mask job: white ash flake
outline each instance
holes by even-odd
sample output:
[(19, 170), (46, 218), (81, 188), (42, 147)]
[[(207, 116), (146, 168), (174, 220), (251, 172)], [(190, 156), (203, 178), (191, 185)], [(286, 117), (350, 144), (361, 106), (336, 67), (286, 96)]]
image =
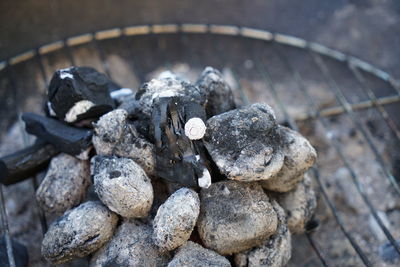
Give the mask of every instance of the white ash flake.
[(63, 79), (69, 78), (72, 79), (74, 78), (73, 74), (69, 73), (69, 72), (71, 68), (67, 68), (65, 69), (61, 69), (60, 72), (60, 78)]
[(81, 100), (74, 104), (74, 105), (67, 113), (64, 120), (69, 123), (75, 122), (80, 114), (82, 114), (86, 112), (92, 107), (94, 106), (94, 103), (88, 100)]
[(208, 170), (205, 168), (203, 171), (203, 172), (202, 176), (198, 179), (198, 183), (201, 188), (208, 188), (211, 184), (211, 176)]
[(133, 90), (129, 88), (123, 88), (110, 92), (110, 97), (114, 99), (116, 99), (120, 97), (128, 96), (133, 94)]
[(50, 116), (55, 117), (56, 117), (56, 114), (52, 107), (52, 106), (51, 102), (47, 102), (47, 105)]

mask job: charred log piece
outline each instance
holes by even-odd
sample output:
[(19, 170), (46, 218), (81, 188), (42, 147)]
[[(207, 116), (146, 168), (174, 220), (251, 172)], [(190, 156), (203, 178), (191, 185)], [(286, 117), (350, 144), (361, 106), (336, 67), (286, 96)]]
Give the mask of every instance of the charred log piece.
[(191, 140), (185, 133), (185, 124), (191, 119), (196, 118), (204, 123), (206, 117), (205, 112), (203, 107), (195, 102), (191, 102), (179, 97), (162, 97), (154, 99), (152, 118), (152, 125), (156, 147), (156, 174), (161, 177), (172, 182), (177, 182), (189, 187), (195, 186), (208, 187), (211, 183), (210, 167), (206, 161), (207, 159), (205, 149), (201, 141)]
[(49, 102), (48, 107), (49, 113), (57, 116), (62, 121), (70, 123), (90, 118), (95, 118), (113, 109), (115, 106), (114, 100), (110, 97), (110, 92), (120, 87), (114, 83), (105, 75), (89, 67), (72, 67), (67, 69), (62, 69), (55, 72), (51, 80), (48, 91), (48, 98)]
[(58, 154), (59, 152), (54, 146), (43, 141), (39, 141), (33, 145), (7, 156), (0, 158), (0, 183), (7, 185), (14, 184), (24, 180), (31, 177), (46, 168), (48, 164), (52, 157)]
[(60, 151), (71, 155), (76, 156), (87, 150), (91, 145), (92, 130), (82, 129), (72, 127), (65, 124), (57, 120), (31, 113), (26, 113), (21, 116), (26, 125), (26, 131), (52, 144)]

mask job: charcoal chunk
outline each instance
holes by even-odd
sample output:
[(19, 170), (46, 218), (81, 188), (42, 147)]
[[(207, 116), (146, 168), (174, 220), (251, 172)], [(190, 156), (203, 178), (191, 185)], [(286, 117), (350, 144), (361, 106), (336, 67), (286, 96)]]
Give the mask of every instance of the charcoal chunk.
[(284, 210), (280, 207), (276, 201), (272, 201), (272, 204), (277, 215), (278, 221), (278, 227), (276, 233), (269, 237), (263, 244), (252, 249), (241, 253), (235, 254), (234, 258), (235, 266), (240, 267), (276, 267), (287, 266), (288, 263), (291, 257), (291, 252), (292, 248), (291, 243), (291, 236), (286, 223), (286, 219)]
[(153, 242), (151, 235), (151, 227), (136, 220), (125, 220), (118, 228), (112, 239), (102, 248), (94, 254), (90, 262), (90, 266), (95, 267), (122, 266), (166, 266), (170, 257), (169, 252), (160, 252), (156, 245)]
[(278, 132), (274, 114), (271, 108), (265, 104), (254, 104), (243, 108), (230, 111), (213, 117), (207, 120), (207, 127), (206, 134), (203, 139), (206, 147), (212, 158), (222, 173), (232, 180), (249, 181), (267, 180), (277, 174), (283, 165), (284, 157), (280, 147), (281, 143), (281, 139)]
[(268, 197), (258, 183), (245, 183), (234, 181), (222, 181), (224, 182), (213, 183), (209, 188), (201, 190), (200, 197), (201, 203), (199, 216), (197, 226), (200, 237), (206, 247), (214, 250), (223, 255), (228, 255), (249, 249), (260, 244), (276, 231), (277, 227), (277, 215), (269, 201)]
[(308, 141), (308, 140), (298, 133), (286, 127), (278, 126), (278, 132), (282, 139), (282, 148), (284, 156), (284, 162), (280, 171), (269, 179), (261, 182), (262, 186), (266, 189), (279, 192), (287, 192), (295, 188), (298, 183), (302, 180), (306, 171), (315, 163), (317, 155), (315, 150)]
[(51, 224), (42, 241), (42, 255), (52, 264), (60, 264), (78, 257), (84, 257), (99, 249), (112, 237), (114, 230), (118, 222), (118, 216), (112, 212), (99, 202), (95, 201), (88, 201), (75, 208), (68, 211), (61, 217)]
[(114, 157), (96, 156), (92, 158), (92, 166), (95, 190), (101, 201), (111, 210), (126, 218), (142, 218), (147, 216), (150, 210), (154, 197), (152, 184), (142, 168), (131, 159)]
[(207, 100), (205, 106), (208, 118), (231, 110), (236, 108), (232, 91), (228, 84), (224, 80), (221, 73), (218, 70), (211, 67), (206, 67), (201, 74), (197, 82), (196, 81), (196, 86), (202, 91), (206, 92)]
[[(24, 267), (28, 266), (29, 257), (28, 256), (27, 248), (23, 245), (11, 239), (12, 249), (15, 265), (17, 267)], [(5, 236), (1, 236), (3, 237), (0, 240), (0, 266), (5, 267), (9, 267), (9, 258), (8, 258), (6, 242)]]
[(186, 136), (184, 126), (187, 121), (194, 117), (201, 119), (205, 117), (204, 109), (198, 103), (188, 103), (185, 99), (178, 97), (164, 97), (155, 100), (153, 104), (152, 125), (152, 131), (154, 135), (156, 150), (156, 175), (171, 182), (177, 182), (188, 187), (198, 186), (198, 180), (204, 176), (204, 173), (209, 173), (205, 153), (205, 149), (201, 141), (191, 140)]
[(36, 192), (36, 198), (41, 208), (47, 212), (52, 213), (63, 213), (67, 210), (75, 206), (79, 205), (86, 195), (87, 188), (91, 184), (90, 177), (89, 162), (80, 160), (67, 154), (61, 154), (52, 159), (48, 170), (45, 177)]
[(287, 215), (287, 221), (289, 229), (292, 234), (300, 234), (305, 232), (307, 223), (311, 220), (313, 214), (316, 207), (316, 198), (315, 193), (312, 187), (311, 179), (307, 173), (304, 178), (293, 190), (288, 192), (284, 193), (277, 194), (277, 200), (282, 208), (284, 209)]
[(200, 201), (197, 193), (190, 189), (186, 188), (182, 188), (173, 193), (167, 200), (165, 203), (160, 206), (154, 219), (153, 226), (153, 238), (156, 245), (162, 250), (172, 250), (184, 244), (189, 238), (194, 228), (199, 214), (200, 206)]
[(31, 177), (35, 175), (46, 168), (51, 158), (60, 152), (52, 145), (46, 142), (40, 140), (33, 145), (7, 156), (0, 158), (0, 182), (5, 185), (17, 183), (23, 180)]
[(106, 75), (100, 73), (93, 68), (87, 67), (72, 67), (67, 69), (62, 69), (55, 72), (50, 82), (48, 93), (48, 97), (51, 108), (59, 119), (71, 123), (84, 119), (97, 117), (113, 109), (115, 106), (114, 100), (110, 96), (110, 92), (115, 88), (115, 84), (108, 79)]
[(32, 113), (25, 113), (21, 116), (26, 125), (26, 131), (52, 144), (57, 149), (62, 152), (72, 155), (78, 155), (89, 148), (91, 145), (92, 131), (83, 129), (75, 128), (67, 125), (57, 120), (45, 117)]
[(168, 267), (179, 267), (183, 266), (200, 267), (230, 267), (231, 265), (229, 261), (224, 257), (212, 250), (204, 248), (200, 245), (189, 240), (186, 244), (179, 248), (177, 252), (172, 260), (168, 265)]

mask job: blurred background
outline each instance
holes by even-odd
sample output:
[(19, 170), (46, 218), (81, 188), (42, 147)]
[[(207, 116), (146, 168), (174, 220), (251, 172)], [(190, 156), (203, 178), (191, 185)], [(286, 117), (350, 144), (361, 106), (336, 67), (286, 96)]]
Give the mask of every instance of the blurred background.
[[(23, 62), (8, 64), (0, 71), (0, 156), (8, 154), (31, 143), (32, 139), (24, 133), (18, 117), (22, 112), (31, 111), (41, 114), (47, 84), (55, 70), (73, 65), (91, 66), (105, 73), (122, 86), (134, 89), (164, 70), (173, 71), (193, 82), (205, 66), (209, 65), (219, 68), (234, 91), (238, 106), (252, 102), (265, 102), (275, 109), (279, 122), (298, 130), (309, 139), (318, 152), (318, 173), (313, 176), (318, 197), (318, 207), (315, 218), (320, 222), (319, 228), (312, 234), (293, 237), (293, 253), (292, 266), (320, 266), (324, 260), (330, 266), (362, 266), (369, 263), (376, 266), (398, 266), (400, 258), (392, 245), (400, 240), (400, 195), (393, 187), (392, 177), (398, 185), (400, 170), (400, 89), (387, 79), (362, 71), (360, 76), (344, 61), (320, 55), (304, 48), (293, 47), (277, 42), (217, 34), (167, 33), (116, 37), (103, 39), (95, 37), (97, 31), (140, 25), (193, 23), (201, 24), (232, 25), (260, 29), (294, 36), (329, 47), (361, 59), (400, 79), (400, 0), (341, 0), (331, 1), (309, 0), (218, 0), (210, 1), (148, 0), (144, 1), (66, 0), (1, 0), (0, 5), (0, 63), (26, 51), (62, 40), (55, 50), (34, 54)], [(28, 247), (31, 266), (45, 266), (40, 254), (40, 242), (43, 230), (39, 218), (44, 217), (49, 224), (55, 217), (48, 214), (41, 214), (34, 200), (34, 191), (43, 176), (43, 173), (34, 179), (3, 188), (11, 235), (14, 239)], [(85, 42), (68, 46), (69, 37), (93, 32)], [(383, 232), (382, 225), (386, 228), (389, 234)], [(347, 104), (355, 110), (346, 110)], [(82, 261), (73, 264), (82, 266)]]

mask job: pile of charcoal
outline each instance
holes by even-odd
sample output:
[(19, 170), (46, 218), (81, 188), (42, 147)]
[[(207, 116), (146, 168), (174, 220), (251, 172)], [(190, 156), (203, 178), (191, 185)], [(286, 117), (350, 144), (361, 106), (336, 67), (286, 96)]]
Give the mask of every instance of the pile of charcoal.
[(259, 103), (241, 107), (236, 107), (232, 92), (219, 71), (210, 67), (205, 68), (194, 85), (169, 73), (147, 82), (135, 94), (131, 89), (122, 88), (91, 67), (73, 67), (56, 71), (49, 85), (44, 116), (26, 112), (22, 117), (27, 132), (37, 137), (36, 143), (32, 146), (1, 159), (0, 163), (2, 184), (13, 184), (47, 168), (47, 172), (36, 193), (37, 201), (44, 213), (62, 215), (50, 224), (42, 243), (42, 255), (52, 264), (59, 264), (81, 257), (88, 257), (92, 266), (286, 266), (291, 256), (291, 234), (299, 234), (304, 232), (316, 206), (315, 195), (306, 172), (316, 161), (316, 152), (307, 140), (297, 132), (278, 124), (271, 106)]

